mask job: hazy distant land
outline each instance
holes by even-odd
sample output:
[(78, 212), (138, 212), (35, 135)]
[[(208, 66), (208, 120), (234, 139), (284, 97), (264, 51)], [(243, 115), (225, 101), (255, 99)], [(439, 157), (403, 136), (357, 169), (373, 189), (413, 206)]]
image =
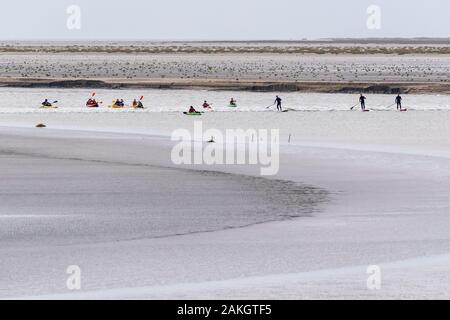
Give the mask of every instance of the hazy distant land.
[(450, 93), (450, 39), (334, 39), (315, 41), (179, 42), (153, 42), (149, 41), (123, 42), (0, 42), (0, 86), (38, 87), (163, 88), (198, 88), (265, 91), (356, 92), (363, 91), (380, 93), (403, 92), (426, 93)]

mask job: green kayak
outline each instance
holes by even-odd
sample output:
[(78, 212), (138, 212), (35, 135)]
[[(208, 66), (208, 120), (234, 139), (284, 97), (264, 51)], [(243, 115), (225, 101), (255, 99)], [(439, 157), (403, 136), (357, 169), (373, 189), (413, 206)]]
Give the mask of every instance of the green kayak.
[(182, 112), (186, 115), (193, 116), (200, 116), (203, 114), (200, 112), (191, 112), (193, 113), (186, 112)]

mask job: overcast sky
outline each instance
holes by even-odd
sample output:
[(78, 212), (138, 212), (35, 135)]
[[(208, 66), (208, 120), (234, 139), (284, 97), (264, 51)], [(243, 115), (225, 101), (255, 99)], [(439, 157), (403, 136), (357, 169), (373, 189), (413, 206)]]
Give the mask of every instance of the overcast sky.
[[(89, 39), (202, 40), (221, 40), (270, 39), (289, 40), (340, 37), (450, 37), (450, 0), (267, 0), (128, 0), (124, 1), (104, 0), (1, 0), (0, 38), (12, 40), (32, 39), (67, 40)], [(67, 29), (67, 8), (71, 5), (78, 5), (81, 10), (81, 30), (71, 30)], [(381, 29), (368, 29), (367, 24), (367, 8), (374, 4), (381, 8)]]

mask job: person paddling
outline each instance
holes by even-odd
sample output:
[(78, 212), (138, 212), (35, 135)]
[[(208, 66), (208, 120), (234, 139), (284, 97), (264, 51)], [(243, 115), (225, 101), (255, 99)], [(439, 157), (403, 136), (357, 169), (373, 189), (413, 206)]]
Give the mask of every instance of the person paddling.
[(87, 107), (98, 107), (99, 105), (97, 101), (94, 99), (92, 98), (88, 100), (86, 104)]
[(190, 108), (188, 112), (189, 113), (197, 113), (197, 112), (193, 106), (190, 106)]
[(49, 99), (45, 99), (45, 100), (46, 101), (42, 102), (42, 106), (49, 107), (53, 106), (52, 105), (48, 100)]
[(361, 111), (366, 111), (366, 107), (365, 103), (366, 97), (362, 94), (361, 94), (359, 99), (361, 106)]
[(399, 93), (395, 99), (395, 102), (397, 106), (397, 110), (400, 111), (404, 110), (402, 108), (402, 98)]
[(137, 104), (135, 108), (138, 109), (144, 109), (144, 106), (141, 100), (139, 100), (138, 102), (137, 100)]
[(275, 103), (277, 105), (277, 109), (278, 111), (282, 111), (282, 99), (278, 96), (276, 96)]
[(236, 106), (237, 102), (234, 98), (231, 98), (230, 103), (231, 106)]
[(211, 109), (211, 105), (205, 100), (203, 106), (204, 109)]

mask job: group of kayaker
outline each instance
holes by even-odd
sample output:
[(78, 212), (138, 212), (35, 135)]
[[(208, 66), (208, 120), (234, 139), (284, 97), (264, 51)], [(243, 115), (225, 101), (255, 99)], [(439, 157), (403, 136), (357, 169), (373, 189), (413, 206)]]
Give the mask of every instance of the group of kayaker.
[[(204, 110), (212, 110), (212, 104), (211, 104), (206, 100), (205, 100), (202, 106)], [(237, 101), (233, 98), (230, 99), (229, 107), (237, 107)], [(188, 113), (200, 113), (192, 106), (190, 106), (189, 109)]]
[[(144, 109), (144, 106), (141, 98), (139, 101), (138, 99), (134, 99), (131, 105), (132, 108), (139, 109)], [(115, 108), (123, 108), (125, 107), (125, 103), (123, 99), (117, 99), (114, 103), (112, 107)]]

